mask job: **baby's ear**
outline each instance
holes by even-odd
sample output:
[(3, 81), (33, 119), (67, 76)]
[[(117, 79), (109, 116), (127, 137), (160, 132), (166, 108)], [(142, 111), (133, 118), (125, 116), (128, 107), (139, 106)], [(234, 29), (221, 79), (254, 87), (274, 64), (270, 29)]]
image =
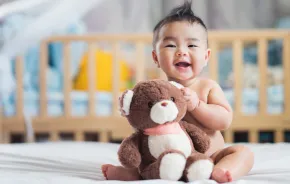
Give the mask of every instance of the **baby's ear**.
[(174, 81), (170, 81), (170, 83), (179, 89), (180, 89), (184, 88), (184, 86)]
[(131, 90), (126, 90), (123, 94), (119, 99), (119, 108), (121, 112), (122, 115), (129, 115), (131, 102), (132, 100), (132, 96), (133, 98), (134, 92)]

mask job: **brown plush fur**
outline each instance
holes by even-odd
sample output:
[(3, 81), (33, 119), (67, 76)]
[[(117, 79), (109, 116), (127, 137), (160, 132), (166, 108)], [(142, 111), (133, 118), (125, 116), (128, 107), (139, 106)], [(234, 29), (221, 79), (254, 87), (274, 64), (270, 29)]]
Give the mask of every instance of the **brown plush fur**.
[[(130, 124), (136, 131), (135, 133), (125, 139), (122, 143), (118, 151), (119, 159), (122, 165), (127, 168), (138, 168), (143, 179), (160, 179), (159, 166), (160, 168), (160, 162), (165, 155), (169, 153), (177, 153), (186, 156), (178, 150), (168, 150), (163, 153), (156, 159), (150, 152), (148, 140), (148, 136), (143, 133), (143, 129), (155, 127), (159, 125), (153, 121), (150, 116), (151, 106), (163, 100), (172, 100), (178, 108), (178, 114), (174, 121), (174, 122), (178, 122), (190, 141), (192, 151), (186, 162), (186, 166), (184, 172), (183, 180), (187, 181), (186, 175), (187, 173), (187, 167), (195, 161), (201, 159), (210, 159), (203, 154), (209, 147), (210, 141), (208, 135), (199, 128), (182, 120), (186, 113), (186, 104), (180, 89), (174, 86), (167, 81), (161, 80), (149, 80), (137, 84), (132, 91), (134, 92), (129, 110), (129, 115), (126, 116)], [(121, 108), (123, 104), (124, 93), (120, 99)], [(184, 144), (181, 141), (180, 144)]]
[(185, 100), (182, 95), (181, 91), (167, 81), (159, 80), (151, 80), (149, 81), (141, 82), (136, 85), (133, 90), (134, 94), (131, 104), (130, 109), (130, 115), (127, 117), (130, 124), (135, 128), (139, 130), (144, 130), (142, 129), (148, 128), (155, 127), (156, 123), (151, 120), (150, 116), (150, 112), (149, 103), (153, 104), (161, 100), (166, 99), (170, 100), (173, 96), (175, 103), (179, 110), (179, 114), (175, 121), (179, 121), (185, 116), (186, 112), (186, 104)]

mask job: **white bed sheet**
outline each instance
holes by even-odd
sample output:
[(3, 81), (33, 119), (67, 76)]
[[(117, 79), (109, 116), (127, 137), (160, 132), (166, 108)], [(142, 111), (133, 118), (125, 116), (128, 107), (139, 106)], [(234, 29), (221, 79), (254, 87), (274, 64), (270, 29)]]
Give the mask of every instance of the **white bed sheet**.
[[(11, 184), (22, 183), (20, 184), (30, 183), (28, 184), (67, 183), (73, 184), (76, 183), (88, 184), (103, 183), (126, 183), (121, 181), (105, 181), (100, 170), (100, 164), (105, 163), (118, 164), (117, 155), (118, 144), (83, 142), (59, 142), (57, 143), (44, 143), (24, 144), (0, 145), (0, 183)], [(282, 143), (277, 144), (246, 144), (255, 152), (255, 165), (251, 172), (246, 176), (237, 181), (230, 183), (235, 184), (257, 184), (261, 183), (279, 184), (290, 183), (290, 144)], [(142, 183), (146, 184), (157, 183), (183, 183), (181, 182), (172, 182), (161, 180), (150, 180), (146, 181), (135, 181), (129, 183)], [(191, 183), (198, 184), (216, 184), (211, 180), (197, 181)]]

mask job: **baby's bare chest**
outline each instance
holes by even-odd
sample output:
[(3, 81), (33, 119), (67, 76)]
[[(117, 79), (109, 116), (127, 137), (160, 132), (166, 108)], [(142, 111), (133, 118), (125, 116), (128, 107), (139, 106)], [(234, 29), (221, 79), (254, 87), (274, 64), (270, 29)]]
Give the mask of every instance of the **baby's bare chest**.
[(198, 97), (199, 97), (199, 99), (206, 103), (207, 103), (210, 90), (210, 86), (205, 84), (196, 84), (189, 87), (189, 88), (195, 92), (196, 92)]

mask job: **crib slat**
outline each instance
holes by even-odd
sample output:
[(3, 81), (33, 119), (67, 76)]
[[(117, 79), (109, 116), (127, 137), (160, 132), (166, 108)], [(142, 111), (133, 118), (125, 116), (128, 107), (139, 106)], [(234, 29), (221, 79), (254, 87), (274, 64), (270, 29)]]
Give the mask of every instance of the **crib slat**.
[(4, 123), (2, 117), (3, 119), (2, 115), (3, 117), (2, 111), (3, 113), (2, 108), (2, 106), (0, 106), (0, 143), (4, 143)]
[(73, 82), (70, 79), (70, 68), (71, 70), (70, 61), (70, 48), (69, 42), (64, 42), (64, 51), (63, 55), (64, 59), (64, 68), (63, 66), (64, 72), (63, 70), (64, 77), (63, 79), (64, 87), (63, 91), (64, 95), (64, 113), (65, 117), (69, 117), (70, 116), (71, 108), (71, 100), (70, 95), (72, 87), (71, 83)]
[(54, 142), (59, 140), (59, 136), (58, 132), (51, 132), (50, 135), (50, 141)]
[(16, 102), (16, 115), (19, 119), (20, 118), (23, 116), (23, 110), (24, 106), (23, 99), (23, 67), (24, 63), (23, 57), (19, 56), (16, 59), (16, 82), (17, 84), (16, 89), (17, 93)]
[(1, 120), (0, 121), (0, 143), (4, 143), (4, 131), (3, 126)]
[[(230, 41), (235, 39), (238, 37), (246, 41), (254, 41), (258, 38), (263, 37), (269, 39), (279, 39), (289, 33), (285, 30), (280, 30), (266, 29), (264, 30), (252, 30), (249, 32), (248, 30), (244, 31), (209, 31), (209, 40), (213, 40), (213, 39), (217, 40)], [(113, 42), (117, 40), (120, 41), (124, 41), (126, 42), (131, 41), (142, 40), (143, 42), (150, 43), (152, 42), (152, 34), (143, 34), (143, 36), (140, 36), (140, 34), (126, 34), (128, 35), (121, 34), (117, 35), (105, 34), (93, 34), (85, 35), (87, 34), (84, 34), (80, 35), (69, 35), (53, 36), (47, 39), (50, 41), (57, 41), (61, 40), (72, 41), (80, 41), (78, 40), (87, 41), (95, 40), (98, 41), (108, 41)]]
[(94, 116), (95, 114), (95, 101), (96, 79), (96, 69), (95, 54), (95, 45), (94, 43), (90, 43), (89, 46), (88, 70), (88, 80), (89, 98), (89, 114), (90, 116)]
[(260, 76), (259, 83), (259, 112), (261, 115), (265, 115), (267, 110), (267, 62), (268, 64), (267, 57), (267, 50), (268, 44), (266, 39), (260, 39), (258, 42), (258, 57), (259, 75)]
[(40, 81), (39, 79), (40, 93), (40, 116), (43, 117), (47, 117), (47, 94), (46, 96), (47, 88), (47, 81), (46, 76), (48, 61), (48, 44), (46, 41), (42, 41), (41, 45), (40, 60), (40, 70), (39, 75)]
[(11, 132), (9, 131), (4, 131), (3, 134), (3, 143), (8, 143), (6, 144), (11, 143)]
[(252, 129), (249, 131), (250, 135), (249, 133), (250, 137), (249, 136), (250, 143), (258, 143), (258, 131), (256, 129)]
[(277, 129), (275, 132), (275, 143), (284, 142), (283, 129)]
[(78, 131), (74, 134), (76, 135), (75, 138), (76, 141), (84, 141), (84, 136), (83, 131)]
[(234, 96), (235, 106), (234, 104), (236, 114), (241, 114), (242, 110), (241, 111), (242, 103), (242, 79), (243, 61), (243, 57), (242, 59), (243, 53), (243, 45), (241, 40), (235, 40), (233, 44), (233, 62), (234, 82)]
[(144, 43), (140, 42), (139, 41), (136, 45), (137, 50), (136, 61), (137, 61), (136, 64), (136, 81), (137, 83), (145, 79), (145, 52), (144, 54), (145, 50), (145, 46)]
[(120, 88), (120, 84), (119, 86), (120, 80), (119, 78), (120, 74), (120, 58), (119, 60), (120, 54), (120, 47), (118, 43), (113, 43), (113, 53), (114, 57), (113, 62), (113, 70), (112, 68), (113, 74), (113, 115), (116, 116), (119, 114), (118, 111), (118, 106), (119, 100), (118, 102)]
[(224, 138), (226, 143), (233, 143), (233, 131), (230, 129), (229, 129), (225, 131), (224, 134)]
[(218, 45), (216, 41), (212, 41), (210, 42), (211, 54), (209, 64), (209, 71), (211, 79), (216, 80), (214, 81), (218, 81), (218, 58), (217, 54), (218, 50)]
[(106, 142), (105, 143), (109, 142), (108, 132), (106, 131), (101, 131), (100, 134), (100, 140), (98, 141), (102, 142)]
[(288, 36), (284, 38), (283, 43), (283, 64), (284, 82), (284, 111), (285, 117), (286, 115), (289, 121), (290, 119), (290, 84), (290, 63), (290, 37), (288, 33)]

